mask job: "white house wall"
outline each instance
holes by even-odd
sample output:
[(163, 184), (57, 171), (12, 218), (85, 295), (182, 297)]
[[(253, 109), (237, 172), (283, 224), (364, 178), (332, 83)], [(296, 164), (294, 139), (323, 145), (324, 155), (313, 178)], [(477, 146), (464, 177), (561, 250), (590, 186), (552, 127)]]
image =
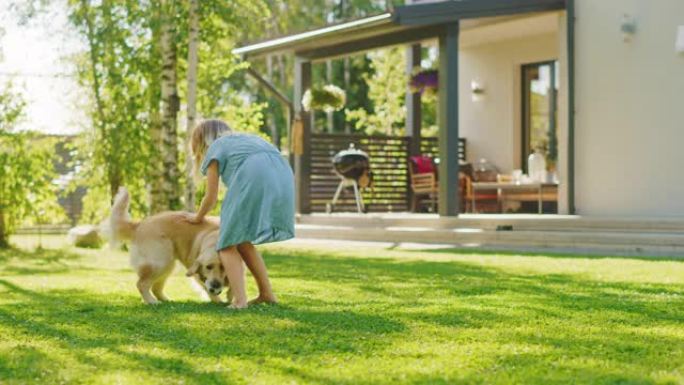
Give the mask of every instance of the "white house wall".
[[(579, 214), (598, 216), (632, 216), (667, 217), (684, 215), (684, 55), (675, 53), (676, 27), (684, 24), (684, 0), (576, 0), (576, 156), (576, 207)], [(620, 27), (624, 13), (635, 18), (636, 31), (630, 42), (624, 42)], [(473, 112), (467, 112), (472, 103), (464, 101), (462, 112), (464, 116), (462, 128), (470, 135), (473, 131)], [(500, 161), (500, 157), (484, 149), (481, 137), (475, 136), (477, 140), (473, 145), (477, 152)], [(494, 119), (488, 118), (483, 125), (488, 132), (494, 130)], [(480, 63), (466, 56), (467, 67)]]
[[(460, 135), (467, 139), (467, 154), (470, 161), (476, 161), (482, 157), (494, 163), (503, 172), (508, 172), (521, 166), (521, 65), (529, 63), (558, 59), (558, 34), (554, 32), (471, 46), (468, 41), (468, 32), (464, 31), (461, 37), (461, 45), (459, 63), (459, 82), (460, 90), (459, 97)], [(477, 80), (484, 88), (484, 95), (481, 101), (472, 101), (471, 80)]]

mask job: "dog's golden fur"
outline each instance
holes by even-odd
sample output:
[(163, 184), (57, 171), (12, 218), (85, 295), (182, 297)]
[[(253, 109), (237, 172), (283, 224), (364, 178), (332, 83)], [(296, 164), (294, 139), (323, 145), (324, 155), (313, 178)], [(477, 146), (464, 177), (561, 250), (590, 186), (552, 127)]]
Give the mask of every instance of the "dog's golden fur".
[[(183, 221), (183, 212), (165, 212), (147, 218), (140, 222), (132, 222), (128, 215), (129, 195), (125, 188), (121, 188), (114, 201), (109, 222), (110, 243), (124, 240), (130, 242), (131, 265), (138, 275), (137, 287), (145, 303), (152, 304), (168, 300), (163, 291), (166, 280), (172, 272), (177, 260), (187, 268), (187, 275), (195, 277), (213, 302), (220, 302), (219, 295), (222, 290), (229, 287), (215, 247), (217, 241), (219, 226), (215, 219), (208, 219), (200, 224), (193, 224)], [(228, 289), (228, 300), (230, 301), (231, 293)]]

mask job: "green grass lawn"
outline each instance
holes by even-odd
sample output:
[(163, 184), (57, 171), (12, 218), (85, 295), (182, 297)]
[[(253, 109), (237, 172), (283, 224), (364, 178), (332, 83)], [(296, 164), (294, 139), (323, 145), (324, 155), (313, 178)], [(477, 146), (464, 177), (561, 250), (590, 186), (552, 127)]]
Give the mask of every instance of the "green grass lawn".
[(96, 383), (101, 384), (400, 384), (684, 384), (684, 261), (463, 253), (455, 251), (405, 251), (350, 247), (343, 249), (297, 246), (270, 246), (263, 251), (282, 304), (235, 311), (199, 300), (180, 270), (170, 279), (167, 293), (175, 302), (144, 307), (134, 286), (135, 277), (123, 252), (61, 248), (61, 238), (47, 237), (44, 251), (31, 251), (36, 238), (14, 237), (19, 250), (0, 251), (0, 384)]

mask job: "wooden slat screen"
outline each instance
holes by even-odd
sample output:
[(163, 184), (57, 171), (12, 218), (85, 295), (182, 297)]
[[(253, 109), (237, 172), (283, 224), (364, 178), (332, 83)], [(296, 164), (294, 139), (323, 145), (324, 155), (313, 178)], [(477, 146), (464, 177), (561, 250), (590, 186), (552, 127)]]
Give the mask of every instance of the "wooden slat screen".
[[(407, 211), (408, 168), (407, 170), (408, 138), (404, 137), (387, 137), (332, 134), (313, 134), (311, 138), (312, 153), (310, 191), (311, 207), (313, 212), (324, 212), (327, 204), (332, 200), (340, 179), (333, 171), (331, 159), (338, 152), (348, 148), (351, 142), (358, 148), (368, 153), (374, 178), (374, 192), (369, 189), (363, 192), (364, 201), (370, 212)], [(336, 211), (357, 211), (352, 190), (348, 190), (342, 193), (341, 198), (335, 208)]]
[[(421, 139), (421, 147), (420, 145), (421, 154), (432, 156), (433, 158), (437, 158), (439, 155), (438, 138), (434, 137), (425, 137)], [(464, 162), (466, 161), (466, 138), (459, 138), (458, 148), (459, 154), (459, 159)]]
[[(310, 190), (311, 208), (312, 212), (325, 212), (327, 203), (331, 202), (337, 187), (341, 179), (333, 172), (332, 157), (338, 152), (348, 148), (351, 143), (357, 148), (368, 153), (374, 178), (374, 190), (367, 189), (363, 194), (364, 201), (367, 206), (369, 212), (399, 212), (408, 210), (408, 195), (409, 189), (408, 160), (410, 137), (363, 136), (359, 135), (332, 134), (311, 134), (311, 159)], [(335, 208), (337, 212), (352, 211), (357, 211), (352, 189), (347, 189), (342, 194)], [(438, 156), (437, 138), (421, 138), (421, 153), (435, 157)], [(461, 139), (459, 143), (460, 156), (465, 157), (465, 140)]]

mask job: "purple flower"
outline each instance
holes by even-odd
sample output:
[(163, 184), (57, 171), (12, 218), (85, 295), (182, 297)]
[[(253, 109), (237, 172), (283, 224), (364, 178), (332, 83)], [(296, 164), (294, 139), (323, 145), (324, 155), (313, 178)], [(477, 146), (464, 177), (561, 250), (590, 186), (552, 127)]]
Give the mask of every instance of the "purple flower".
[(411, 89), (415, 92), (422, 93), (427, 90), (432, 91), (436, 91), (438, 87), (438, 70), (434, 69), (430, 69), (426, 70), (422, 70), (416, 73), (411, 77), (409, 85)]

